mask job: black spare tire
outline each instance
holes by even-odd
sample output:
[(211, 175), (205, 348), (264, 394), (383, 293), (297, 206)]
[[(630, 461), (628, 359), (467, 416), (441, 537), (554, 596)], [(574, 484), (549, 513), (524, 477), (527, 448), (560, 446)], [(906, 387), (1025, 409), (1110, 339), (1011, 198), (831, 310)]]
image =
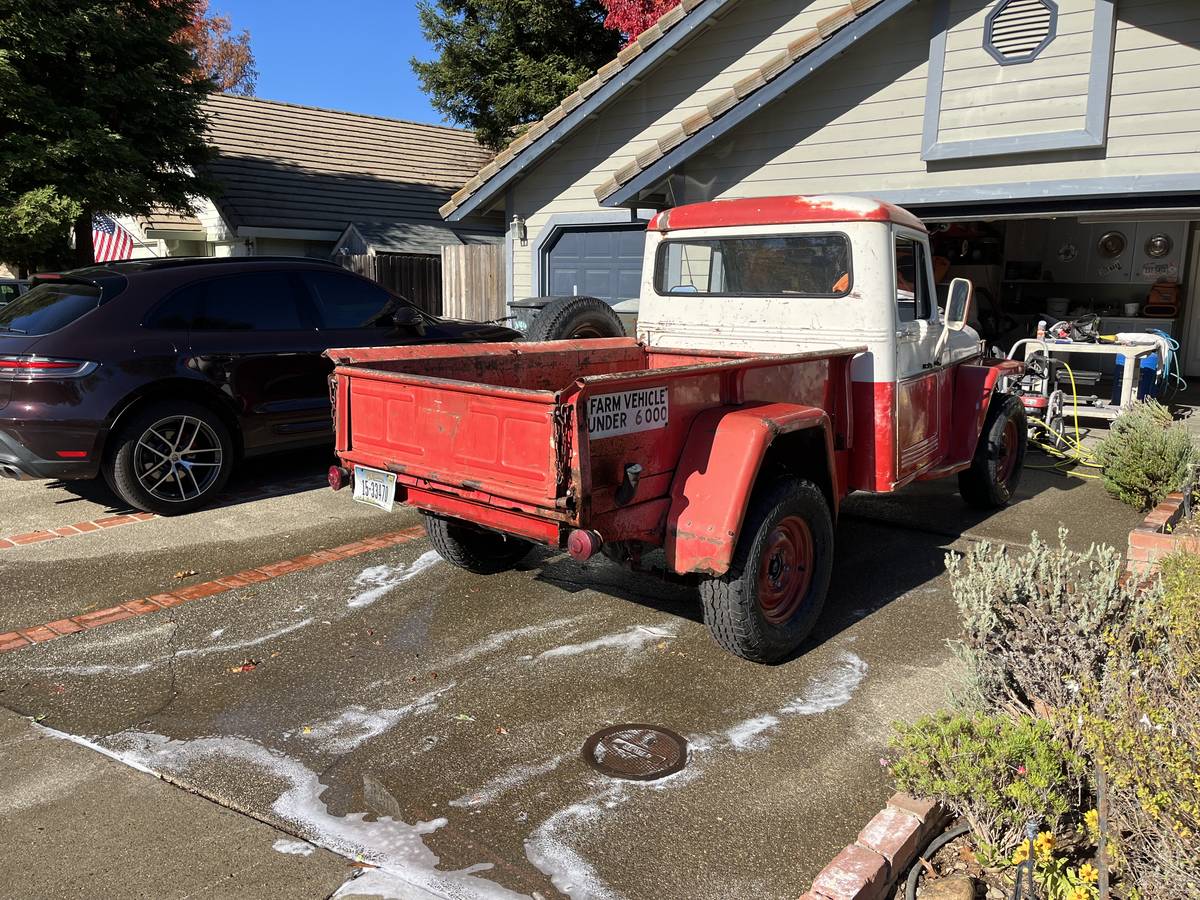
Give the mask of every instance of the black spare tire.
[(625, 333), (622, 323), (610, 305), (601, 299), (585, 296), (567, 296), (552, 298), (538, 313), (523, 340), (531, 342), (623, 337)]

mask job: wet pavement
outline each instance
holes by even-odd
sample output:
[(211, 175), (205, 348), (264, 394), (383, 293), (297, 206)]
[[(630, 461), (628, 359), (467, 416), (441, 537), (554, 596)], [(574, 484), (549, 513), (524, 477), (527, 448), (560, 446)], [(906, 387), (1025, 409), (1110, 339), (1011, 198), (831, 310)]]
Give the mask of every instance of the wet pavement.
[[(895, 497), (853, 497), (840, 524), (833, 585), (822, 623), (803, 653), (783, 665), (765, 668), (725, 655), (708, 639), (693, 590), (625, 572), (605, 560), (581, 566), (560, 554), (537, 551), (512, 573), (484, 579), (449, 567), (423, 540), (342, 559), (0, 656), (0, 704), (60, 732), (76, 735), (219, 804), (360, 863), (336, 896), (491, 898), (794, 898), (886, 799), (890, 790), (879, 768), (891, 722), (937, 709), (957, 682), (958, 668), (946, 642), (957, 630), (942, 557), (978, 538), (1025, 545), (1034, 528), (1049, 536), (1066, 524), (1073, 544), (1122, 543), (1139, 516), (1106, 497), (1099, 483), (1029, 471), (1017, 504), (989, 518), (967, 513), (949, 482), (920, 485)], [(386, 514), (353, 504), (347, 495), (294, 485), (283, 492), (172, 520), (159, 519), (0, 551), (3, 629), (28, 626), (416, 524), (412, 511)], [(657, 724), (688, 739), (688, 765), (663, 781), (641, 783), (611, 779), (584, 764), (579, 751), (589, 734), (621, 722)], [(120, 513), (100, 489), (70, 501), (41, 484), (0, 483), (0, 536)], [(249, 473), (257, 481), (296, 482), (325, 462), (302, 454)]]

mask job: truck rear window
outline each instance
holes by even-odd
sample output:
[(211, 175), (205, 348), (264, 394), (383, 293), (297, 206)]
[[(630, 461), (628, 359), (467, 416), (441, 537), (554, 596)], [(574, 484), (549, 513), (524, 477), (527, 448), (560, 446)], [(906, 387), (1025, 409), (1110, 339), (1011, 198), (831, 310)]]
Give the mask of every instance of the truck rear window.
[(6, 331), (31, 335), (45, 335), (64, 327), (100, 305), (101, 287), (86, 284), (66, 283), (45, 283), (36, 285), (27, 292), (0, 309), (0, 332)]
[(845, 234), (832, 233), (736, 238), (697, 239), (668, 239), (660, 245), (656, 262), (656, 290), (661, 294), (676, 294), (724, 296), (787, 296), (840, 297), (849, 293), (853, 281), (849, 240)]

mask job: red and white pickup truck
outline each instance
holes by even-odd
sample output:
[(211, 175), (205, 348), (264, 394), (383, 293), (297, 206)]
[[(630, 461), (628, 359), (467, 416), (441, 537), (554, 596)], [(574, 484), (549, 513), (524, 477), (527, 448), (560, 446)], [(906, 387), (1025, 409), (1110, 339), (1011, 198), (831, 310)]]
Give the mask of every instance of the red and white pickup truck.
[(796, 650), (819, 617), (830, 580), (838, 504), (850, 491), (891, 492), (915, 480), (957, 475), (963, 499), (982, 507), (1005, 505), (1017, 484), (1027, 443), (1022, 403), (996, 389), (999, 378), (1021, 372), (1020, 363), (986, 358), (977, 335), (966, 324), (972, 285), (956, 278), (943, 311), (937, 305), (927, 232), (918, 218), (893, 205), (857, 197), (790, 197), (707, 202), (657, 214), (648, 226), (637, 339), (331, 350), (338, 465), (329, 472), (335, 490), (353, 481), (355, 498), (390, 508), (396, 500), (420, 509), (433, 546), (448, 561), (476, 573), (493, 573), (513, 566), (537, 543), (586, 559), (598, 552), (630, 566), (660, 547), (671, 573), (698, 576), (706, 623), (719, 645), (747, 659), (773, 662)]

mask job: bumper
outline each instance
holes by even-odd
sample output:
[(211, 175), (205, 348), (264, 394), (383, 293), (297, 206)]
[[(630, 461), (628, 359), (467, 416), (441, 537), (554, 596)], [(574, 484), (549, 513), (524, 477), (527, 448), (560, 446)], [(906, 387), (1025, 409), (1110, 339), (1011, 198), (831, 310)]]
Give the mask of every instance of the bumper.
[[(0, 428), (0, 477), (18, 480), (56, 479), (61, 480), (82, 480), (94, 478), (99, 474), (99, 455), (95, 450), (89, 451), (87, 457), (78, 459), (47, 459), (39, 456), (10, 431)], [(88, 445), (94, 448), (99, 446), (99, 435), (93, 434)]]

